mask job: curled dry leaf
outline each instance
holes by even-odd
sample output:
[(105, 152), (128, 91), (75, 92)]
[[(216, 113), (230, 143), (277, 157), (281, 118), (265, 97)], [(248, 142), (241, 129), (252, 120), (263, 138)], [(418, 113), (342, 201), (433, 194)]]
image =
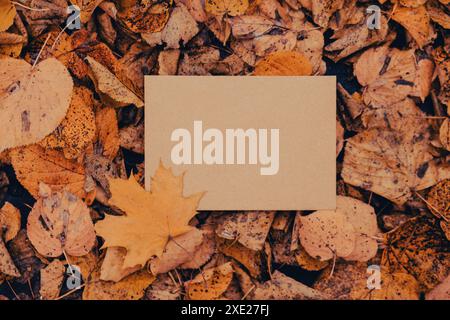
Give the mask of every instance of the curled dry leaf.
[(255, 290), (250, 295), (249, 299), (254, 300), (294, 300), (325, 299), (325, 296), (318, 291), (298, 282), (278, 271), (275, 271), (271, 276), (272, 279), (262, 284), (258, 284)]
[(65, 118), (53, 133), (52, 133), (39, 143), (43, 148), (62, 149), (64, 156), (68, 159), (74, 159), (79, 157), (93, 140), (95, 136), (96, 126), (93, 110), (93, 101), (92, 92), (88, 89), (84, 87), (75, 87), (73, 93), (71, 102)]
[(8, 202), (6, 202), (0, 210), (0, 238), (4, 239), (5, 243), (13, 239), (18, 233), (20, 229), (21, 225), (21, 217), (20, 212), (18, 209)]
[(0, 101), (2, 116), (5, 120), (0, 129), (0, 152), (9, 148), (31, 144), (41, 140), (58, 126), (64, 118), (69, 107), (72, 94), (73, 82), (67, 69), (58, 60), (51, 58), (43, 61), (33, 67), (23, 60), (5, 58), (0, 60), (0, 76), (2, 80), (0, 84)]
[(410, 8), (401, 6), (396, 7), (392, 14), (392, 19), (396, 21), (402, 25), (409, 33), (416, 42), (420, 48), (432, 42), (436, 36), (434, 29), (430, 20), (429, 14), (425, 6), (422, 5), (414, 8)]
[(417, 61), (414, 53), (414, 49), (407, 50), (391, 49), (386, 46), (382, 46), (365, 51), (354, 65), (354, 72), (360, 84), (364, 86), (363, 97), (366, 104), (383, 105), (390, 105), (405, 99), (408, 96), (420, 97), (423, 102), (428, 93), (429, 94), (433, 72), (433, 63), (429, 58), (424, 58)]
[(41, 269), (40, 276), (40, 295), (42, 300), (53, 300), (59, 297), (60, 292), (64, 278), (65, 268), (63, 263), (59, 260), (53, 260), (46, 268)]
[(272, 54), (257, 63), (254, 70), (253, 75), (258, 76), (302, 76), (311, 75), (312, 71), (312, 67), (310, 61), (303, 55), (299, 53), (292, 51), (280, 51)]
[(16, 15), (16, 9), (14, 5), (12, 4), (10, 0), (0, 0), (0, 32), (7, 30), (13, 23)]
[(426, 2), (426, 8), (429, 15), (431, 19), (432, 20), (440, 25), (444, 28), (446, 29), (450, 29), (450, 18), (448, 5), (446, 8), (443, 4), (439, 4), (438, 0), (431, 0)]
[(85, 170), (83, 166), (73, 160), (69, 160), (64, 157), (63, 153), (56, 150), (47, 150), (37, 145), (31, 145), (31, 146), (15, 149), (10, 152), (11, 162), (14, 167), (16, 175), (21, 184), (37, 199), (39, 196), (39, 183), (43, 182), (51, 187), (53, 190), (58, 191), (65, 189), (78, 196), (83, 198), (87, 195), (84, 189), (85, 181)]
[(231, 240), (235, 240), (251, 250), (257, 251), (262, 250), (276, 212), (264, 211), (253, 211), (251, 212), (243, 212), (226, 214), (222, 223), (218, 225), (216, 232), (219, 237)]
[(114, 159), (120, 147), (120, 140), (119, 133), (117, 116), (116, 112), (113, 108), (108, 107), (100, 109), (96, 112), (95, 116), (95, 120), (97, 131), (97, 139), (96, 144), (101, 150), (101, 154), (106, 158), (110, 160)]
[(74, 256), (82, 256), (87, 254), (95, 244), (96, 238), (93, 225), (88, 208), (85, 203), (74, 195), (66, 191), (58, 192), (52, 192), (48, 185), (40, 184), (40, 198), (38, 199), (28, 217), (27, 226), (27, 233), (30, 240), (33, 245), (40, 254), (49, 257), (57, 257), (65, 253)]
[(97, 91), (107, 106), (108, 105), (116, 107), (121, 107), (133, 104), (137, 107), (143, 107), (143, 101), (117, 79), (118, 78), (104, 66), (91, 57), (87, 57), (86, 59), (91, 69), (90, 76), (95, 84)]
[(355, 250), (355, 242), (356, 236), (354, 228), (347, 220), (345, 214), (340, 211), (330, 211), (322, 210), (309, 215), (301, 217), (300, 222), (299, 234), (301, 243), (309, 255), (322, 261), (330, 260), (334, 257), (344, 257), (349, 255)]
[(218, 298), (226, 291), (232, 280), (234, 271), (233, 270), (232, 264), (228, 262), (214, 268), (208, 269), (199, 274), (193, 279), (185, 283), (187, 297), (191, 300), (213, 300)]
[(154, 256), (161, 257), (168, 241), (193, 229), (187, 224), (196, 213), (196, 207), (203, 194), (201, 193), (192, 195), (186, 198), (182, 196), (183, 192), (183, 176), (173, 176), (172, 171), (160, 164), (152, 180), (152, 189), (150, 193), (146, 192), (132, 176), (128, 180), (116, 179), (110, 179), (110, 188), (112, 196), (109, 203), (125, 212), (125, 216), (117, 216), (107, 215), (104, 220), (98, 222), (95, 227), (97, 234), (105, 239), (104, 248), (111, 247), (126, 247), (127, 253), (124, 261), (123, 268), (135, 267), (137, 265), (144, 266), (148, 260)]
[(0, 54), (14, 58), (18, 58), (19, 57), (23, 47), (26, 42), (26, 38), (23, 36), (14, 33), (4, 32), (0, 32)]

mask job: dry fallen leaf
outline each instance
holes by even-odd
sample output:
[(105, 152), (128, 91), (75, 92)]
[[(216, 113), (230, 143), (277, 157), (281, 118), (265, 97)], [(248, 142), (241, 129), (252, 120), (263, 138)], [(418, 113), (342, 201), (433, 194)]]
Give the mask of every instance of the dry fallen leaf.
[(16, 15), (16, 9), (14, 5), (12, 4), (10, 0), (0, 0), (0, 32), (7, 30), (13, 23), (14, 22), (14, 18)]
[(110, 160), (114, 159), (120, 147), (120, 141), (118, 123), (116, 112), (113, 108), (108, 107), (100, 109), (96, 112), (95, 116), (95, 120), (97, 131), (97, 140), (96, 144), (100, 147), (102, 155)]
[(39, 183), (43, 182), (56, 191), (60, 191), (64, 189), (82, 198), (86, 197), (86, 191), (84, 190), (85, 180), (85, 170), (83, 166), (73, 160), (69, 160), (64, 157), (63, 153), (56, 150), (47, 150), (37, 145), (32, 145), (27, 147), (14, 149), (10, 152), (11, 162), (13, 165), (18, 179), (25, 188), (37, 199), (39, 196)]
[(0, 237), (4, 239), (5, 242), (8, 242), (14, 238), (18, 233), (21, 227), (21, 215), (19, 210), (10, 203), (6, 202), (0, 209)]
[(321, 210), (306, 216), (302, 216), (300, 220), (301, 224), (299, 230), (300, 240), (302, 245), (309, 255), (322, 261), (330, 260), (334, 257), (345, 257), (351, 254), (355, 248), (356, 235), (354, 227), (348, 222), (345, 214), (339, 210), (335, 211), (331, 211)]
[(2, 80), (0, 84), (0, 101), (2, 116), (5, 120), (0, 128), (0, 152), (9, 148), (31, 144), (40, 141), (54, 130), (64, 118), (69, 107), (72, 94), (73, 82), (66, 68), (56, 59), (50, 58), (39, 63), (34, 68), (23, 60), (5, 58), (0, 60), (0, 76)]
[(0, 54), (11, 57), (12, 58), (17, 58), (19, 57), (23, 47), (26, 42), (26, 38), (23, 36), (14, 33), (4, 32), (0, 32)]
[(180, 45), (181, 40), (185, 44), (197, 34), (199, 30), (197, 23), (184, 5), (180, 4), (174, 8), (172, 13), (164, 29), (161, 34), (162, 41), (166, 43), (167, 48), (177, 49)]
[(445, 119), (440, 128), (439, 135), (440, 141), (446, 150), (450, 151), (450, 121), (447, 117), (447, 119)]
[(140, 1), (130, 2), (122, 1), (122, 9), (118, 12), (117, 16), (131, 31), (139, 33), (152, 33), (161, 31), (166, 24), (169, 18), (169, 6), (167, 1), (167, 3), (163, 1), (154, 3), (150, 1)]
[(74, 5), (78, 6), (80, 9), (80, 17), (81, 23), (87, 23), (90, 19), (94, 11), (97, 7), (104, 0), (70, 0), (70, 2)]
[(127, 215), (121, 216), (107, 215), (104, 220), (98, 222), (95, 227), (97, 234), (105, 239), (104, 248), (111, 247), (121, 247), (126, 248), (127, 252), (124, 262), (123, 268), (135, 267), (137, 265), (144, 266), (149, 259), (154, 256), (161, 257), (164, 249), (169, 240), (192, 230), (188, 223), (191, 218), (196, 214), (196, 207), (203, 194), (195, 194), (186, 198), (182, 196), (183, 186), (183, 176), (174, 176), (172, 172), (161, 164), (152, 180), (152, 189), (150, 193), (146, 192), (132, 176), (128, 180), (110, 179), (110, 188), (112, 196), (109, 201), (110, 205), (117, 207), (124, 211)]
[(299, 53), (291, 51), (280, 51), (272, 54), (257, 63), (253, 75), (258, 76), (302, 76), (311, 75), (312, 71), (312, 67), (310, 61), (306, 57)]
[(248, 0), (205, 0), (205, 8), (206, 12), (210, 13), (216, 16), (220, 16), (221, 17), (225, 15), (236, 16), (244, 14), (247, 9), (249, 5)]
[(57, 257), (65, 253), (74, 256), (82, 256), (87, 254), (91, 250), (95, 243), (96, 239), (93, 225), (88, 208), (85, 203), (74, 195), (66, 191), (58, 192), (54, 192), (47, 186), (41, 183), (39, 192), (40, 197), (35, 204), (28, 217), (27, 228), (27, 233), (30, 240), (33, 245), (40, 254), (49, 257)]
[(44, 139), (39, 144), (45, 148), (58, 149), (62, 149), (64, 156), (68, 159), (73, 159), (78, 158), (92, 141), (95, 135), (96, 127), (93, 110), (93, 102), (92, 93), (86, 87), (75, 87), (73, 93), (71, 103), (67, 112), (66, 117), (52, 134), (51, 134)]
[(435, 287), (431, 291), (426, 294), (426, 300), (450, 300), (450, 276), (448, 276), (444, 281)]
[(143, 101), (117, 79), (118, 78), (104, 66), (91, 57), (87, 57), (86, 60), (89, 64), (91, 71), (90, 76), (95, 84), (98, 93), (100, 94), (106, 105), (110, 105), (116, 107), (121, 107), (133, 104), (137, 107), (143, 107)]
[(396, 7), (392, 14), (392, 19), (396, 21), (402, 25), (411, 35), (420, 47), (421, 48), (433, 41), (436, 36), (434, 29), (431, 23), (429, 14), (425, 6), (422, 5), (414, 8), (403, 7), (403, 6)]
[(0, 275), (5, 274), (3, 275), (9, 276), (18, 277), (21, 275), (20, 274), (11, 257), (2, 238), (0, 238)]
[(248, 248), (255, 251), (262, 250), (274, 218), (275, 212), (265, 211), (252, 211), (248, 212), (232, 213), (225, 215), (222, 223), (218, 225), (216, 232), (218, 236), (222, 238), (236, 241)]
[(65, 268), (63, 263), (59, 260), (53, 260), (46, 268), (41, 269), (40, 280), (40, 295), (42, 300), (53, 300), (59, 297), (59, 295), (62, 285), (64, 277), (65, 272)]
[(185, 283), (187, 297), (191, 300), (213, 300), (219, 298), (226, 290), (230, 284), (233, 278), (233, 268), (230, 262), (204, 271), (199, 274), (193, 279)]

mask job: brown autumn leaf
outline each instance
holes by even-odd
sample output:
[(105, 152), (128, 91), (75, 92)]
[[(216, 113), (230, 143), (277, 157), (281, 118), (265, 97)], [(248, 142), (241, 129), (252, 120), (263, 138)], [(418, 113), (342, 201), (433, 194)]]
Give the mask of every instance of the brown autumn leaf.
[(230, 284), (233, 278), (233, 269), (232, 264), (228, 262), (217, 267), (205, 270), (199, 274), (193, 279), (185, 283), (187, 298), (191, 300), (213, 300), (219, 298), (226, 290)]
[(64, 118), (69, 107), (72, 94), (73, 82), (66, 68), (57, 60), (53, 58), (42, 61), (34, 67), (23, 60), (5, 58), (0, 60), (0, 76), (2, 80), (0, 84), (0, 103), (3, 117), (7, 119), (0, 128), (0, 152), (9, 148), (31, 144), (40, 141), (54, 130)]
[(430, 91), (434, 66), (432, 61), (428, 57), (422, 58), (417, 61), (414, 49), (406, 50), (392, 49), (386, 46), (368, 49), (360, 56), (354, 66), (354, 73), (359, 83), (364, 86), (363, 94), (364, 102), (368, 105), (390, 105), (405, 99), (408, 96), (420, 97), (423, 102)]
[(431, 188), (427, 195), (427, 201), (426, 203), (431, 212), (439, 219), (442, 219), (447, 222), (450, 220), (450, 179), (446, 179), (437, 184)]
[(198, 229), (192, 229), (192, 230), (176, 237), (168, 241), (163, 253), (160, 258), (157, 257), (149, 261), (149, 268), (153, 275), (157, 275), (162, 273), (166, 273), (189, 261), (195, 253), (196, 249), (202, 244), (203, 238), (203, 233)]
[(132, 151), (140, 154), (144, 154), (144, 125), (145, 124), (141, 123), (136, 126), (134, 124), (120, 129), (119, 133), (120, 141), (120, 145), (121, 147)]
[(76, 86), (73, 91), (71, 103), (68, 110), (65, 118), (53, 133), (52, 133), (39, 143), (43, 147), (47, 149), (57, 149), (62, 151), (67, 159), (75, 159), (81, 156), (85, 150), (92, 142), (95, 136), (96, 126), (93, 110), (93, 100), (92, 93), (88, 88)]
[(40, 273), (40, 296), (42, 300), (54, 300), (59, 297), (59, 294), (63, 283), (65, 271), (65, 266), (61, 261), (56, 259), (52, 261), (49, 265), (42, 269)]
[(336, 157), (339, 155), (344, 145), (344, 129), (338, 120), (336, 120)]
[(278, 271), (275, 271), (271, 276), (271, 280), (261, 284), (258, 284), (255, 290), (250, 294), (249, 299), (252, 300), (321, 300), (327, 298), (322, 293), (303, 284), (289, 277)]
[(195, 36), (199, 31), (197, 23), (187, 9), (183, 4), (178, 4), (173, 10), (171, 15), (165, 27), (161, 33), (161, 40), (165, 43), (167, 48), (176, 49), (180, 48), (180, 42), (185, 44)]
[(429, 15), (431, 19), (432, 20), (440, 25), (444, 28), (446, 29), (450, 29), (450, 21), (449, 8), (442, 4), (437, 0), (430, 0), (426, 2), (426, 8)]
[(309, 255), (322, 261), (330, 260), (334, 257), (344, 257), (350, 255), (355, 249), (356, 234), (353, 225), (348, 222), (345, 214), (341, 210), (332, 211), (322, 210), (300, 218), (300, 223), (299, 232), (301, 244)]
[(361, 279), (359, 284), (357, 284), (351, 289), (350, 296), (352, 299), (359, 300), (419, 300), (419, 285), (414, 277), (406, 273), (391, 273), (387, 272), (383, 269), (381, 269), (381, 288), (373, 290), (367, 288), (367, 279)]
[(100, 273), (100, 280), (105, 281), (109, 281), (118, 282), (129, 275), (141, 269), (141, 266), (139, 265), (132, 267), (123, 267), (124, 260), (127, 252), (125, 248), (121, 247), (110, 247), (106, 249), (106, 253), (101, 266)]
[(221, 17), (225, 15), (236, 16), (244, 14), (247, 9), (249, 5), (248, 0), (205, 0), (205, 11), (213, 15)]
[(1, 237), (0, 239), (0, 277), (4, 275), (7, 276), (19, 277), (21, 275), (20, 274), (11, 257), (10, 253), (9, 253), (4, 241)]
[(5, 243), (6, 243), (15, 238), (19, 231), (21, 227), (21, 215), (19, 210), (10, 203), (6, 202), (0, 209), (0, 228), (1, 232), (0, 237), (4, 239)]
[[(378, 127), (367, 130), (347, 140), (345, 151), (343, 170), (341, 174), (345, 182), (377, 193), (398, 204), (403, 204), (417, 191), (427, 188), (450, 176), (450, 168), (443, 166), (437, 166), (433, 159), (427, 138), (429, 134), (421, 128), (414, 127), (413, 122), (399, 132), (382, 127)], [(401, 126), (401, 122), (396, 125)]]
[(156, 2), (148, 1), (136, 1), (131, 6), (125, 5), (126, 1), (122, 1), (122, 9), (118, 12), (117, 16), (125, 25), (128, 28), (133, 32), (140, 33), (153, 33), (161, 31), (164, 27), (169, 19), (169, 1)]
[(47, 185), (40, 183), (39, 197), (28, 217), (27, 226), (27, 233), (31, 242), (38, 252), (44, 256), (51, 257), (58, 257), (64, 253), (74, 256), (82, 256), (87, 254), (95, 244), (96, 238), (93, 225), (88, 208), (85, 203), (74, 195), (66, 191), (58, 192), (54, 192)]
[(450, 298), (450, 276), (448, 276), (444, 281), (435, 287), (429, 292), (426, 295), (425, 299), (428, 300), (449, 300)]
[(311, 75), (312, 71), (312, 67), (310, 61), (306, 57), (299, 53), (292, 51), (281, 51), (273, 53), (257, 63), (254, 70), (253, 75), (258, 76), (302, 76)]
[(14, 22), (14, 18), (16, 15), (16, 9), (14, 5), (12, 4), (10, 0), (0, 0), (0, 32), (7, 30), (13, 23)]
[(450, 113), (450, 44), (436, 49), (433, 55), (436, 66), (438, 76), (441, 87), (440, 93), (439, 94), (439, 98), (443, 104), (447, 106), (447, 113)]
[(424, 217), (416, 217), (411, 219), (392, 232), (387, 235), (387, 246), (382, 255), (382, 265), (388, 268), (389, 272), (394, 273), (400, 272), (412, 275), (419, 283), (421, 290), (429, 290), (441, 282), (449, 275), (450, 267), (450, 257), (448, 241), (443, 234), (435, 220)]
[(104, 281), (100, 279), (100, 271), (96, 270), (90, 276), (84, 289), (82, 297), (83, 300), (139, 300), (144, 296), (145, 290), (155, 279), (155, 277), (145, 270), (138, 271), (130, 275), (118, 282), (108, 281)]
[(226, 19), (230, 24), (232, 29), (232, 33), (235, 38), (240, 39), (249, 39), (257, 37), (262, 35), (270, 31), (274, 26), (274, 22), (266, 17), (255, 15), (243, 15), (241, 16), (233, 17)]
[(97, 234), (106, 240), (102, 248), (115, 247), (124, 247), (127, 251), (123, 266), (125, 268), (133, 267), (137, 265), (144, 266), (148, 260), (154, 256), (161, 257), (168, 241), (193, 229), (188, 223), (196, 213), (196, 207), (203, 194), (196, 194), (186, 197), (182, 197), (183, 183), (183, 176), (173, 176), (172, 171), (161, 164), (152, 179), (152, 189), (150, 193), (146, 192), (132, 176), (128, 180), (116, 179), (110, 179), (110, 188), (112, 196), (109, 203), (125, 212), (125, 216), (117, 216), (107, 215), (104, 220), (97, 222), (95, 227)]
[(266, 211), (252, 211), (250, 212), (230, 213), (223, 216), (223, 221), (218, 226), (216, 230), (217, 235), (222, 238), (235, 241), (252, 250), (257, 251), (262, 250), (276, 212)]
[(55, 191), (61, 191), (64, 189), (82, 198), (86, 197), (86, 191), (84, 190), (85, 182), (85, 170), (83, 166), (73, 160), (69, 160), (64, 157), (63, 153), (56, 150), (47, 150), (37, 145), (31, 145), (31, 146), (15, 149), (10, 152), (11, 162), (14, 168), (17, 178), (24, 187), (37, 199), (39, 196), (39, 184), (42, 182), (48, 185)]
[(110, 107), (106, 107), (97, 111), (95, 115), (95, 120), (97, 131), (97, 139), (96, 144), (101, 150), (101, 154), (105, 157), (110, 160), (114, 159), (120, 147), (120, 141), (118, 123), (116, 111)]
[(400, 6), (396, 7), (391, 16), (393, 20), (401, 24), (409, 33), (416, 42), (421, 49), (426, 45), (432, 42), (436, 36), (435, 32), (430, 20), (430, 16), (425, 6), (422, 5), (417, 7), (411, 8)]
[(24, 36), (13, 33), (5, 32), (0, 32), (0, 54), (3, 55), (8, 56), (12, 58), (17, 58), (19, 57), (23, 47), (26, 42), (26, 38)]
[(145, 298), (149, 300), (180, 300), (182, 292), (181, 285), (173, 280), (168, 274), (162, 274), (157, 276), (156, 280), (148, 287), (146, 291)]
[(198, 269), (210, 260), (214, 253), (216, 253), (217, 246), (216, 244), (215, 233), (211, 225), (206, 224), (202, 226), (201, 230), (203, 234), (203, 240), (201, 244), (196, 247), (194, 252), (187, 261), (180, 265), (180, 269)]
[(323, 28), (326, 28), (332, 15), (338, 10), (342, 8), (344, 4), (344, 0), (317, 0), (315, 1), (311, 1), (312, 6), (311, 8), (314, 20), (316, 24)]
[(104, 66), (91, 57), (88, 56), (85, 61), (87, 61), (91, 71), (89, 75), (95, 84), (96, 90), (106, 105), (117, 107), (121, 107), (133, 104), (137, 107), (143, 107), (144, 102), (129, 89), (112, 73)]

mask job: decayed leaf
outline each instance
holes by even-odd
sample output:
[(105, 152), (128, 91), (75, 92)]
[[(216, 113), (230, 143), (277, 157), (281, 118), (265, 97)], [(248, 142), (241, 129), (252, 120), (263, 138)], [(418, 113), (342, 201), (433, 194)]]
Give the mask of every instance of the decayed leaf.
[(179, 4), (172, 12), (168, 22), (161, 34), (162, 40), (166, 45), (169, 48), (175, 49), (179, 48), (181, 40), (185, 44), (190, 40), (198, 33), (199, 29), (196, 22), (187, 9), (183, 4)]
[(435, 63), (436, 63), (436, 67), (441, 88), (439, 95), (439, 99), (447, 106), (447, 113), (450, 114), (450, 45), (436, 49), (433, 55)]
[(72, 93), (73, 82), (66, 68), (57, 60), (53, 58), (42, 61), (34, 68), (23, 60), (5, 58), (0, 60), (0, 76), (2, 80), (0, 84), (0, 105), (2, 116), (5, 120), (0, 128), (0, 152), (8, 148), (26, 145), (40, 141), (54, 130), (64, 118), (69, 106)]
[(161, 31), (166, 24), (169, 18), (169, 7), (168, 3), (164, 2), (140, 1), (136, 1), (130, 6), (123, 6), (124, 8), (118, 12), (117, 17), (132, 31), (138, 33), (153, 33)]
[(156, 279), (150, 286), (146, 291), (145, 298), (149, 300), (179, 300), (180, 296), (181, 296), (182, 290), (181, 286), (172, 278), (167, 274), (160, 274)]
[(440, 128), (439, 135), (440, 140), (445, 149), (448, 149), (446, 150), (450, 151), (450, 121), (447, 117), (447, 119), (445, 119)]
[(248, 0), (205, 0), (205, 11), (214, 15), (222, 17), (222, 16), (227, 15), (232, 16), (236, 16), (244, 14), (247, 9), (249, 5)]
[(14, 17), (16, 16), (16, 11), (15, 7), (11, 2), (10, 0), (0, 0), (0, 32), (6, 30), (12, 25), (14, 21)]
[(317, 0), (315, 1), (311, 1), (312, 5), (312, 11), (315, 23), (324, 28), (328, 26), (328, 23), (332, 15), (339, 9), (341, 9), (344, 3), (344, 0)]
[(441, 4), (436, 0), (430, 0), (426, 2), (426, 8), (429, 15), (432, 20), (442, 26), (442, 27), (446, 29), (450, 29), (450, 21), (449, 8)]
[(426, 45), (433, 41), (436, 36), (432, 25), (430, 19), (428, 12), (424, 5), (422, 5), (414, 8), (410, 8), (401, 6), (396, 7), (392, 14), (392, 19), (396, 21), (402, 25), (411, 35), (420, 47), (421, 48)]
[(312, 71), (312, 67), (310, 61), (306, 57), (299, 53), (292, 51), (280, 51), (272, 54), (257, 63), (254, 70), (253, 75), (258, 76), (300, 76), (311, 75)]
[(119, 208), (127, 214), (123, 216), (115, 216), (107, 215), (104, 220), (97, 223), (95, 227), (97, 234), (105, 239), (104, 247), (125, 247), (127, 251), (123, 267), (126, 268), (138, 265), (144, 266), (149, 259), (154, 256), (161, 257), (169, 238), (174, 238), (189, 231), (193, 228), (188, 225), (189, 220), (196, 214), (196, 207), (203, 194), (199, 193), (186, 198), (182, 196), (183, 184), (183, 176), (175, 177), (171, 171), (161, 164), (152, 180), (152, 189), (150, 193), (146, 192), (132, 176), (128, 180), (110, 179), (110, 188), (112, 196), (109, 203)]
[(78, 6), (80, 9), (80, 17), (81, 23), (87, 23), (90, 19), (94, 11), (97, 7), (104, 0), (70, 0), (70, 2), (74, 5)]
[(105, 281), (100, 280), (100, 271), (96, 270), (91, 275), (83, 292), (83, 300), (138, 300), (142, 298), (145, 293), (145, 289), (155, 280), (155, 277), (145, 270), (142, 270), (132, 274), (119, 282)]
[(428, 194), (426, 203), (431, 212), (438, 218), (443, 220), (441, 222), (441, 226), (444, 232), (448, 235), (448, 229), (447, 224), (450, 219), (450, 180), (446, 179), (437, 184), (430, 190)]
[(54, 260), (45, 268), (41, 269), (40, 278), (40, 283), (41, 285), (40, 290), (41, 300), (53, 300), (58, 298), (62, 285), (64, 277), (65, 269), (64, 264), (59, 260)]
[(93, 110), (93, 100), (91, 91), (84, 87), (75, 87), (73, 93), (71, 103), (67, 112), (66, 117), (53, 133), (48, 136), (43, 140), (39, 144), (45, 148), (62, 149), (64, 156), (68, 159), (74, 159), (79, 157), (94, 138), (96, 129), (96, 125)]
[(414, 277), (405, 273), (391, 273), (387, 272), (383, 269), (381, 269), (381, 288), (373, 290), (367, 288), (367, 279), (360, 280), (361, 283), (353, 288), (350, 293), (350, 298), (357, 300), (365, 299), (372, 300), (419, 300), (419, 285)]
[(132, 125), (120, 129), (119, 133), (120, 141), (120, 146), (131, 151), (142, 154), (144, 153), (144, 125), (145, 124), (141, 123), (136, 126)]
[(86, 60), (89, 64), (91, 71), (90, 75), (95, 84), (97, 91), (104, 101), (106, 105), (110, 105), (116, 107), (121, 107), (133, 104), (137, 107), (143, 107), (143, 101), (139, 98), (130, 90), (126, 87), (104, 66), (91, 57), (87, 57)]
[(37, 145), (32, 145), (27, 147), (15, 149), (10, 152), (11, 162), (14, 167), (17, 177), (21, 184), (37, 199), (39, 196), (39, 183), (42, 182), (50, 186), (53, 190), (58, 191), (65, 189), (82, 198), (87, 195), (84, 189), (85, 179), (85, 171), (82, 165), (74, 161), (66, 159), (61, 151), (53, 150), (46, 150)]
[(298, 282), (278, 271), (275, 271), (271, 276), (271, 280), (257, 286), (249, 298), (252, 300), (296, 300), (319, 299), (325, 299), (326, 297), (318, 291)]
[(424, 58), (417, 61), (414, 53), (414, 49), (403, 51), (395, 48), (391, 49), (386, 46), (366, 50), (359, 58), (354, 67), (354, 72), (360, 84), (365, 86), (363, 93), (364, 100), (366, 104), (383, 105), (390, 105), (405, 99), (408, 96), (415, 96), (421, 98), (423, 102), (430, 90), (433, 71), (433, 63), (429, 58)]
[(233, 278), (233, 268), (230, 262), (224, 264), (214, 268), (208, 269), (199, 274), (193, 279), (185, 283), (187, 297), (191, 300), (212, 300), (216, 299), (222, 295), (226, 290), (230, 284)]
[(329, 260), (336, 256), (343, 257), (350, 255), (355, 250), (355, 242), (356, 236), (354, 228), (347, 220), (345, 214), (340, 211), (330, 211), (322, 210), (300, 218), (301, 224), (299, 230), (300, 240), (302, 245), (309, 255), (322, 261)]
[(5, 243), (13, 239), (18, 233), (20, 229), (21, 225), (21, 217), (20, 213), (18, 209), (8, 202), (6, 202), (0, 210), (0, 238), (4, 239)]
[(103, 108), (97, 111), (95, 115), (95, 120), (97, 131), (97, 145), (102, 149), (101, 154), (105, 157), (110, 160), (114, 159), (120, 147), (120, 139), (119, 135), (118, 122), (116, 112), (113, 108), (106, 107), (108, 108)]
[(449, 176), (450, 170), (446, 167), (437, 167), (433, 161), (427, 139), (427, 133), (416, 127), (406, 125), (400, 133), (384, 128), (375, 128), (367, 130), (347, 140), (344, 159), (344, 165), (341, 174), (345, 182), (374, 192), (381, 195), (398, 204), (402, 204), (408, 200), (415, 191), (424, 189), (433, 185)]
[(231, 213), (225, 216), (223, 221), (216, 230), (217, 235), (225, 239), (235, 240), (251, 250), (258, 251), (263, 249), (265, 241), (269, 232), (275, 213), (267, 211), (262, 212), (255, 211), (251, 212)]
[(388, 234), (387, 239), (387, 248), (384, 250), (382, 258), (382, 265), (387, 267), (391, 273), (400, 272), (407, 273), (413, 276), (419, 282), (421, 289), (429, 290), (442, 281), (449, 275), (450, 267), (450, 257), (448, 240), (445, 238), (436, 222), (425, 217), (416, 217), (403, 224), (393, 232)]
[(28, 217), (27, 228), (27, 233), (30, 240), (33, 245), (40, 254), (49, 257), (57, 257), (65, 253), (75, 256), (82, 256), (88, 253), (95, 244), (96, 238), (93, 225), (88, 208), (85, 203), (74, 195), (66, 191), (60, 192), (52, 192), (48, 186), (40, 184), (40, 198), (38, 199)]

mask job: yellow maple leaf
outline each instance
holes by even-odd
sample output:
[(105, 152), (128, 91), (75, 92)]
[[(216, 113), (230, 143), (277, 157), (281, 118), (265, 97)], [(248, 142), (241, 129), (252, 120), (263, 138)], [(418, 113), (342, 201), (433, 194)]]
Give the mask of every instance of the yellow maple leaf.
[(195, 214), (198, 204), (204, 193), (198, 193), (187, 197), (183, 197), (183, 175), (175, 176), (170, 169), (166, 168), (161, 163), (152, 179), (152, 192), (146, 192), (132, 176), (127, 180), (117, 179), (110, 179), (110, 189), (112, 196), (109, 203), (124, 211), (127, 215), (119, 216), (107, 215), (104, 220), (98, 222), (95, 226), (97, 234), (105, 239), (104, 247), (122, 247), (127, 250), (123, 267), (133, 267), (137, 265), (144, 266), (149, 259), (154, 256), (160, 257), (166, 245), (170, 239), (190, 231), (193, 227), (187, 225)]

